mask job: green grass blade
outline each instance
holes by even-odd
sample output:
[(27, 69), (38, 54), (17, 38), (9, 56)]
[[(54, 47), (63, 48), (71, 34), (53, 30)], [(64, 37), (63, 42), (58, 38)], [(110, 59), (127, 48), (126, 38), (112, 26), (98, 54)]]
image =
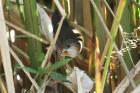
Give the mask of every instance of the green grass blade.
[(112, 34), (111, 32), (112, 38), (110, 42), (110, 44), (107, 55), (107, 58), (105, 62), (105, 65), (103, 73), (102, 82), (103, 88), (104, 90), (107, 75), (108, 71), (109, 63), (110, 65), (110, 60), (112, 53), (112, 52), (114, 45), (115, 39), (118, 31), (119, 23), (120, 23), (123, 12), (125, 5), (126, 1), (125, 0), (121, 0), (119, 3), (118, 10), (117, 8), (116, 15), (116, 19), (118, 20), (114, 20), (113, 23), (111, 30)]
[[(39, 24), (38, 14), (36, 0), (23, 0), (24, 4), (25, 20), (25, 25), (27, 30), (32, 33), (35, 34), (35, 35), (40, 37), (40, 33)], [(41, 60), (40, 61), (40, 56), (42, 56), (42, 52), (41, 43), (36, 40), (35, 40), (32, 38), (28, 38), (28, 44), (29, 52), (28, 52), (30, 57), (31, 65), (34, 67), (36, 67), (40, 65), (43, 59)]]

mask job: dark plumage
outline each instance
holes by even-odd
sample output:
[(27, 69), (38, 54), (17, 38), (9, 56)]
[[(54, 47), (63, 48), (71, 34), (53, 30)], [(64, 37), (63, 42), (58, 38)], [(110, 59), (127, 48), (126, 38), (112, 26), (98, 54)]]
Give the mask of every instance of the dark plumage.
[[(79, 34), (76, 34), (71, 30), (74, 29), (72, 26), (70, 26), (67, 20), (68, 19), (64, 19), (63, 26), (62, 24), (61, 31), (59, 37), (59, 39), (65, 40), (68, 39), (72, 39), (72, 38), (76, 40), (81, 40), (81, 39), (77, 37), (81, 36), (80, 32)], [(54, 28), (53, 32), (54, 30), (54, 36), (55, 34), (57, 29), (60, 21), (62, 17), (61, 16), (61, 15), (58, 10), (56, 10), (53, 15), (52, 18), (53, 30)]]
[[(73, 49), (77, 49), (75, 50), (72, 51), (76, 51), (78, 52), (77, 54), (81, 51), (81, 47), (82, 47), (80, 43), (78, 42), (80, 41), (82, 42), (81, 34), (76, 32), (75, 34), (74, 29), (70, 24), (69, 26), (69, 24), (67, 20), (68, 19), (64, 19), (63, 24), (61, 28), (61, 30), (57, 41), (56, 46), (57, 51), (61, 54), (63, 51), (63, 49), (67, 49), (71, 47), (72, 46), (77, 47)], [(62, 17), (58, 10), (56, 10), (53, 15), (52, 18), (53, 31), (54, 35), (55, 36), (59, 23)]]

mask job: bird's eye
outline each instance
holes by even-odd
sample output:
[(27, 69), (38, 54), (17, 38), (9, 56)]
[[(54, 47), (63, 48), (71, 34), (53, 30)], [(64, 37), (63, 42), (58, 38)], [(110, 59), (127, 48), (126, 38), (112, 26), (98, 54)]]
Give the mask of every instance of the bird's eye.
[(69, 45), (68, 43), (67, 48), (70, 48), (70, 44)]

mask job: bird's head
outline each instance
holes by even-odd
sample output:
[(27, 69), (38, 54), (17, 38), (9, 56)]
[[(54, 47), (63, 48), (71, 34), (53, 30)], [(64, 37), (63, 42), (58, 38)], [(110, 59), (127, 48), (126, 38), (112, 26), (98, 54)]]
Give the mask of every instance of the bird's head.
[(68, 39), (70, 40), (67, 40), (64, 42), (62, 46), (63, 46), (63, 48), (61, 52), (60, 53), (61, 56), (76, 57), (81, 51), (82, 49), (82, 42), (80, 41), (76, 41), (72, 39)]

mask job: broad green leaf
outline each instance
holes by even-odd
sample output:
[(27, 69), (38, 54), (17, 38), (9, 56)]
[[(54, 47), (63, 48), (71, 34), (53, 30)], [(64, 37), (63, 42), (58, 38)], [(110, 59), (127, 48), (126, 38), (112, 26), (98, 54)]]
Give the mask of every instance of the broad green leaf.
[(56, 70), (61, 67), (69, 63), (72, 59), (73, 58), (64, 58), (66, 59), (62, 59), (58, 61), (48, 68), (50, 72), (51, 71)]

